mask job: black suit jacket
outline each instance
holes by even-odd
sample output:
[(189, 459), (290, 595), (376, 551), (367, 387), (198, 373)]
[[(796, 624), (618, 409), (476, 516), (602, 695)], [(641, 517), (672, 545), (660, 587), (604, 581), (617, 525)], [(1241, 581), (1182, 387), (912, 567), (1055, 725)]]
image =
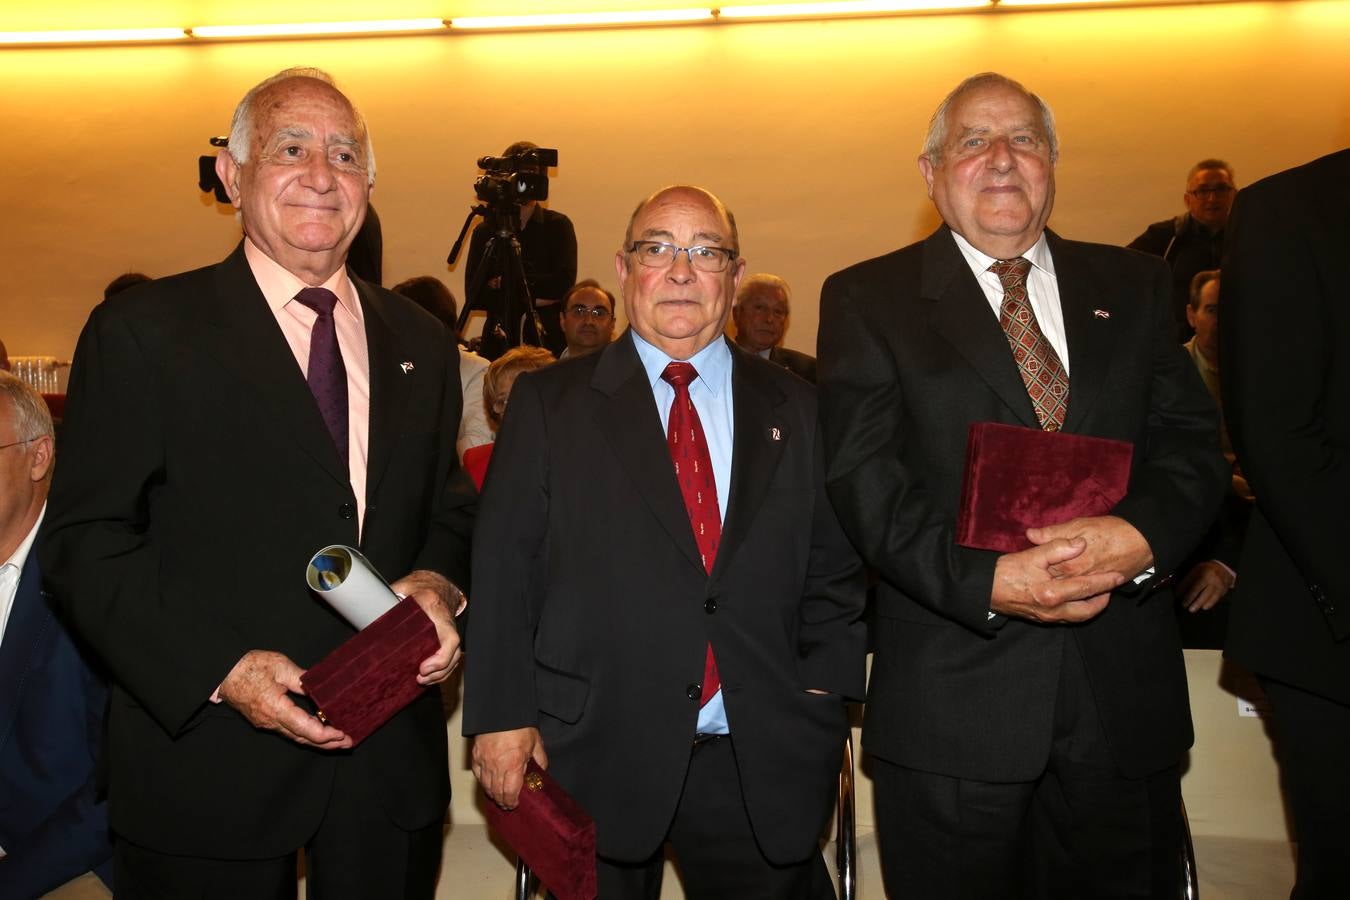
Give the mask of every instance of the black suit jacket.
[[(1077, 640), (1113, 752), (1127, 775), (1154, 771), (1175, 763), (1192, 738), (1183, 667), (1170, 595), (1117, 592), (1106, 611), (1085, 626), (1050, 627), (988, 615), (996, 553), (957, 547), (953, 540), (969, 425), (989, 421), (1038, 428), (1034, 412), (997, 319), (945, 226), (925, 241), (834, 274), (824, 283), (819, 344), (822, 408), (829, 461), (828, 487), (845, 529), (880, 576), (864, 742), (869, 752), (902, 765), (981, 781), (1021, 781), (1039, 776), (1048, 757), (1062, 640)], [(1136, 446), (1129, 492), (1113, 512), (1138, 528), (1153, 549), (1159, 574), (1173, 570), (1207, 528), (1228, 477), (1219, 449), (1214, 405), (1170, 330), (1168, 270), (1160, 261), (1116, 248), (1065, 241), (1049, 235), (1069, 345), (1070, 395), (1064, 431), (1129, 441)]]
[(98, 786), (98, 765), (102, 751), (108, 690), (103, 678), (96, 674), (54, 615), (42, 590), (37, 555), (30, 552), (22, 571), (13, 606), (0, 647), (0, 844), (9, 856), (0, 862), (0, 900), (20, 900), (41, 895), (93, 869), (111, 886), (112, 846), (105, 799)]
[(817, 379), (817, 366), (816, 359), (808, 354), (788, 348), (776, 346), (770, 349), (769, 360), (786, 368), (790, 371), (814, 385)]
[(430, 691), (351, 753), (322, 753), (255, 729), (231, 707), (206, 701), (240, 657), (253, 648), (281, 651), (303, 668), (313, 665), (354, 631), (305, 588), (303, 571), (311, 553), (330, 543), (356, 545), (391, 580), (417, 568), (433, 569), (465, 584), (471, 492), (451, 489), (460, 405), (457, 352), (437, 322), (406, 299), (357, 280), (369, 351), (371, 391), (366, 518), (360, 541), (350, 481), (297, 363), (247, 266), (242, 247), (221, 264), (154, 282), (97, 306), (81, 336), (73, 366), (63, 445), (44, 526), (43, 566), (68, 619), (104, 659), (118, 683), (111, 709), (111, 807), (114, 829), (129, 839), (164, 852), (231, 858), (276, 856), (295, 850), (313, 833), (327, 804), (336, 765), (344, 765), (403, 827), (423, 826), (443, 815), (448, 798), (446, 738), (438, 694)]
[[(629, 333), (602, 351), (521, 376), (515, 385), (485, 485), (474, 556), (476, 585), (466, 665), (464, 734), (539, 726), (552, 771), (597, 821), (600, 854), (623, 860), (647, 859), (664, 839), (681, 793), (695, 731), (706, 644), (714, 645), (748, 813), (760, 846), (770, 861), (797, 861), (814, 851), (832, 803), (847, 722), (841, 697), (861, 697), (865, 641), (860, 563), (844, 537), (825, 496), (814, 388), (778, 367), (733, 348), (734, 444), (729, 500), (717, 559), (710, 577), (703, 569), (675, 476), (655, 400)], [(836, 697), (807, 694), (808, 687), (832, 691)]]
[(1257, 182), (1239, 193), (1230, 224), (1230, 250), (1223, 267), (1221, 328), (1222, 388), (1230, 433), (1241, 465), (1258, 500), (1244, 544), (1239, 597), (1230, 614), (1227, 653), (1253, 671), (1344, 703), (1350, 703), (1350, 581), (1346, 571), (1345, 512), (1350, 506), (1350, 297), (1346, 289), (1345, 260), (1350, 241), (1350, 149)]

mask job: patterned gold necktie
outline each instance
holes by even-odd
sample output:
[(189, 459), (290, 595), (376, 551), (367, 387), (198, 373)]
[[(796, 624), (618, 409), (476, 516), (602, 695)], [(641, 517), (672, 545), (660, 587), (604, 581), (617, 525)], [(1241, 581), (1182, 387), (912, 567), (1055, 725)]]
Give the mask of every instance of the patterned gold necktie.
[(1004, 331), (1041, 427), (1047, 431), (1057, 431), (1063, 426), (1069, 397), (1069, 379), (1061, 360), (1041, 329), (1031, 308), (1026, 289), (1026, 278), (1032, 264), (1022, 256), (1011, 260), (998, 260), (988, 269), (999, 276), (1005, 293), (1000, 309), (1000, 324)]

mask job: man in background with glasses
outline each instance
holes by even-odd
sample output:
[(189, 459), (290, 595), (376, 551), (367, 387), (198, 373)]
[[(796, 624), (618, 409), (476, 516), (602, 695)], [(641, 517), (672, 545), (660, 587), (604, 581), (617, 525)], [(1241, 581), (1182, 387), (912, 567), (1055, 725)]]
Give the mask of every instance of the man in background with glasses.
[(561, 325), (566, 345), (558, 360), (578, 357), (600, 350), (612, 341), (615, 324), (615, 297), (594, 279), (585, 279), (573, 286), (564, 297), (562, 302)]
[(1196, 163), (1188, 174), (1183, 199), (1187, 212), (1151, 225), (1127, 246), (1132, 249), (1162, 257), (1170, 264), (1173, 278), (1172, 308), (1179, 344), (1189, 340), (1194, 332), (1186, 316), (1192, 278), (1201, 271), (1219, 268), (1224, 248), (1224, 232), (1237, 190), (1232, 169), (1224, 160), (1210, 158)]
[(493, 801), (515, 807), (528, 759), (546, 767), (597, 822), (599, 894), (606, 899), (659, 897), (665, 840), (673, 845), (689, 896), (833, 898), (833, 889), (817, 846), (833, 803), (848, 721), (844, 701), (862, 695), (865, 642), (861, 569), (826, 500), (814, 388), (778, 366), (741, 351), (723, 336), (732, 298), (744, 270), (734, 219), (721, 201), (703, 189), (681, 186), (657, 191), (635, 211), (615, 262), (631, 329), (597, 354), (520, 376), (498, 438), (475, 537), (475, 609), (465, 683), (464, 730), (475, 737), (472, 768)]

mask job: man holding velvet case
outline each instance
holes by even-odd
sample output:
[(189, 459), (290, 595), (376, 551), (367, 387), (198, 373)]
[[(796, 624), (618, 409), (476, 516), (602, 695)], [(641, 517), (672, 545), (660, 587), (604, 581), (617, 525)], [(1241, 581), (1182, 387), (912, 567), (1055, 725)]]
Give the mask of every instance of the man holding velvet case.
[[(819, 355), (829, 492), (846, 530), (879, 577), (864, 747), (873, 758), (881, 857), (888, 893), (897, 897), (1175, 897), (1181, 844), (1178, 762), (1192, 738), (1184, 674), (1170, 591), (1152, 588), (1183, 559), (1213, 517), (1228, 475), (1218, 448), (1214, 407), (1172, 334), (1166, 266), (1127, 251), (1063, 240), (1044, 228), (1053, 204), (1057, 143), (1050, 108), (1015, 81), (988, 72), (964, 81), (935, 112), (919, 166), (944, 225), (925, 241), (834, 274), (823, 287)], [(959, 546), (956, 536), (970, 426), (988, 422), (1122, 441), (1133, 447), (1127, 490), (1109, 514), (1046, 522), (1025, 534), (1029, 549), (1002, 553)], [(1029, 452), (1019, 461), (1032, 481), (1047, 459)]]
[(63, 611), (118, 681), (111, 708), (110, 801), (118, 898), (214, 896), (260, 898), (295, 897), (296, 850), (304, 847), (309, 896), (431, 898), (436, 881), (449, 788), (444, 718), (436, 690), (426, 692), (360, 744), (297, 706), (301, 673), (353, 637), (354, 629), (305, 588), (305, 565), (316, 550), (332, 543), (356, 546), (433, 620), (440, 646), (417, 667), (420, 684), (443, 681), (459, 657), (452, 612), (467, 571), (472, 489), (456, 490), (455, 436), (461, 407), (457, 354), (438, 322), (407, 300), (354, 277), (343, 264), (366, 210), (376, 170), (365, 123), (348, 99), (317, 70), (287, 70), (259, 84), (241, 101), (216, 169), (240, 213), (245, 240), (224, 262), (129, 290), (94, 310), (80, 340), (73, 365), (63, 459), (51, 494), (42, 560)]

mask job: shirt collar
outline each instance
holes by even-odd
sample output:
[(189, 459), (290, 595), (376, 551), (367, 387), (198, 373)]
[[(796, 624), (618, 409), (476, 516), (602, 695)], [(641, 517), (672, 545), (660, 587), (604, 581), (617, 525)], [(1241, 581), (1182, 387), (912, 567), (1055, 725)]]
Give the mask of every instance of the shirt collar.
[[(698, 371), (698, 378), (714, 397), (718, 396), (721, 385), (725, 383), (732, 364), (732, 355), (725, 338), (719, 337), (687, 360)], [(650, 385), (654, 386), (669, 363), (676, 360), (641, 337), (636, 330), (629, 329)]]
[(2, 569), (9, 565), (14, 565), (18, 571), (22, 572), (25, 564), (35, 540), (37, 533), (45, 515), (46, 503), (44, 500), (43, 507), (29, 532), (13, 554), (0, 568)]
[[(952, 236), (971, 270), (977, 277), (986, 272), (998, 259), (988, 255), (977, 249), (968, 241), (955, 231), (951, 231)], [(1033, 267), (1053, 278), (1055, 273), (1052, 257), (1049, 250), (1046, 236), (1043, 231), (1035, 243), (1020, 255), (1029, 261)]]
[[(275, 313), (291, 302), (299, 291), (309, 286), (270, 257), (253, 243), (250, 238), (244, 237), (245, 256), (256, 281), (270, 309)], [(337, 296), (339, 304), (350, 315), (359, 321), (361, 317), (355, 289), (343, 265), (319, 287), (327, 288)]]

